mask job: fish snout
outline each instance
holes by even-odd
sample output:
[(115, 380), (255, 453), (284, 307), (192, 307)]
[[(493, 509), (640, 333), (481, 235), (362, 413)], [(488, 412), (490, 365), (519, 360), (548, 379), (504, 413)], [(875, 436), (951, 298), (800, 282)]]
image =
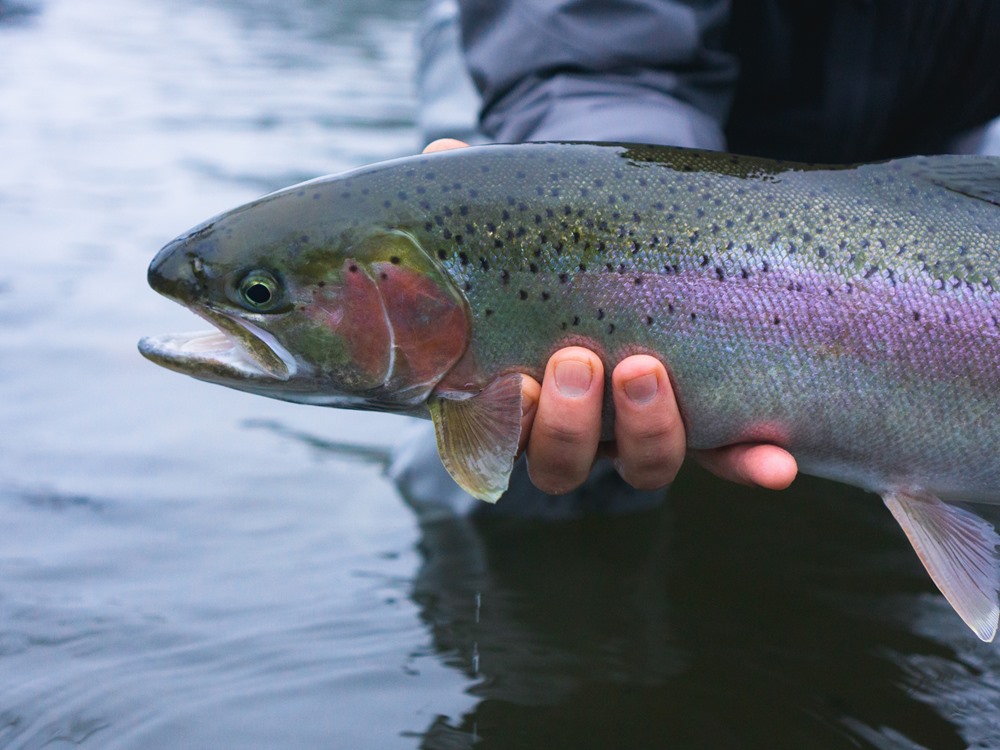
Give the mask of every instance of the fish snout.
[(169, 298), (184, 302), (195, 300), (206, 287), (207, 277), (204, 260), (201, 254), (193, 250), (188, 237), (180, 237), (165, 245), (156, 255), (148, 268), (147, 279), (151, 288)]

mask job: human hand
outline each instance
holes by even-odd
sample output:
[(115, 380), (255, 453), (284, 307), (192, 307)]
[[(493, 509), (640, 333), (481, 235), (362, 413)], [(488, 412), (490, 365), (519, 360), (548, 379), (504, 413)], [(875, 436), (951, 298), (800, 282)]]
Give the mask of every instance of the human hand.
[[(600, 443), (604, 374), (603, 364), (596, 354), (582, 347), (569, 347), (558, 351), (550, 358), (541, 384), (530, 376), (524, 376), (522, 390), (523, 412), (519, 450), (527, 453), (529, 477), (538, 488), (553, 495), (569, 492), (584, 483), (597, 456), (610, 455), (624, 480), (638, 489), (655, 489), (673, 482), (686, 454), (685, 429), (665, 366), (649, 355), (635, 355), (622, 360), (612, 372), (612, 393), (616, 412), (614, 442)], [(793, 481), (798, 470), (795, 460), (786, 450), (771, 444), (748, 443), (692, 452), (693, 456), (712, 473), (734, 482), (782, 490)], [(425, 153), (467, 146), (456, 139), (442, 139), (429, 144)]]
[[(585, 481), (597, 456), (610, 456), (625, 482), (639, 489), (655, 489), (672, 483), (686, 455), (685, 429), (665, 366), (651, 355), (636, 355), (619, 362), (612, 374), (612, 393), (615, 409), (615, 431), (612, 443), (600, 443), (604, 372), (599, 356), (582, 347), (569, 347), (556, 352), (549, 361), (541, 384), (525, 375), (522, 392), (523, 408), (521, 445), (527, 454), (529, 475), (536, 487), (555, 495), (573, 490)], [(795, 460), (785, 449), (769, 444), (749, 443), (691, 452), (698, 462), (716, 475), (738, 483), (782, 490), (792, 482), (798, 470)]]

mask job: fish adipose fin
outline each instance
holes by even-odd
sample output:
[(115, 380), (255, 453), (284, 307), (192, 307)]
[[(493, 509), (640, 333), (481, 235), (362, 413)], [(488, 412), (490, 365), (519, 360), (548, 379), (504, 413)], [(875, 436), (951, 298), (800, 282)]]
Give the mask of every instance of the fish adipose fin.
[(435, 429), (438, 449), (443, 465), (456, 482), (468, 493), (481, 500), (495, 503), (507, 488), (520, 435), (522, 410), (521, 399), (521, 374), (510, 374), (493, 381), (478, 394), (470, 398), (457, 400), (441, 397), (432, 397), (428, 404)]
[(933, 495), (904, 491), (892, 491), (883, 496), (884, 502), (903, 529), (929, 574), (950, 604), (981, 640), (991, 642), (996, 635), (1000, 613), (998, 602), (998, 583), (1000, 579), (1000, 560), (997, 553), (1000, 537), (990, 523), (968, 510), (942, 501)]

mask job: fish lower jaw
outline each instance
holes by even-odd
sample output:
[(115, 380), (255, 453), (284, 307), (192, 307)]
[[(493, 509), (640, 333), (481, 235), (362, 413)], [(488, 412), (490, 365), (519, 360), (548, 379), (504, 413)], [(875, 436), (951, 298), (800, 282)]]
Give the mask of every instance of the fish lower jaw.
[(139, 352), (148, 359), (161, 366), (195, 377), (212, 380), (246, 380), (275, 379), (275, 374), (265, 369), (229, 336), (217, 330), (144, 337), (139, 343)]

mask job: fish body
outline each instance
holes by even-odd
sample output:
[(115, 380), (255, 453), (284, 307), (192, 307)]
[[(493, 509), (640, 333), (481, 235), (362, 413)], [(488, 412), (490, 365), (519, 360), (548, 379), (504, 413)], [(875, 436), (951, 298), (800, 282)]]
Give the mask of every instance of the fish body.
[[(459, 483), (478, 497), (495, 500), (505, 488), (520, 429), (520, 372), (540, 378), (549, 355), (568, 344), (584, 345), (600, 355), (608, 372), (628, 354), (649, 353), (667, 364), (692, 449), (763, 440), (788, 448), (803, 470), (882, 494), (946, 596), (982, 638), (996, 631), (997, 535), (989, 524), (954, 502), (1000, 502), (1000, 299), (1000, 161), (985, 157), (919, 157), (852, 166), (815, 166), (664, 147), (590, 144), (525, 144), (474, 148), (398, 160), (290, 187), (206, 222), (165, 247), (150, 266), (151, 285), (212, 321), (224, 335), (147, 338), (140, 347), (153, 361), (204, 379), (273, 397), (314, 404), (428, 414), (434, 419), (442, 461)], [(614, 417), (607, 397), (603, 430), (610, 437)]]

